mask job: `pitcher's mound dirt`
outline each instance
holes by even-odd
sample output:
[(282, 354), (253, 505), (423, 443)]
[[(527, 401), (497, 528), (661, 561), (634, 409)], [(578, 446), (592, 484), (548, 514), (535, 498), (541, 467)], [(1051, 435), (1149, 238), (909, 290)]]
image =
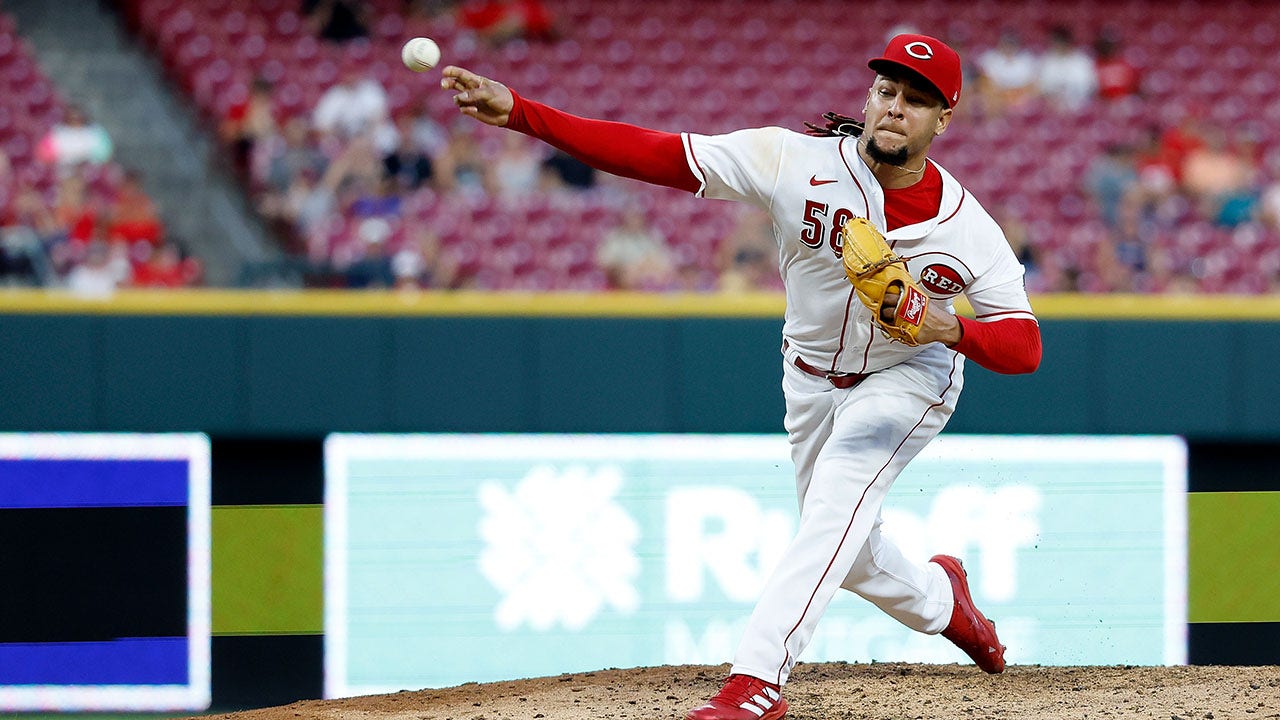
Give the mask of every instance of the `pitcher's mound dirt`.
[[(1260, 720), (1280, 718), (1280, 666), (1244, 667), (1068, 667), (1010, 666), (1003, 675), (989, 676), (969, 665), (800, 663), (783, 693), (790, 704), (789, 720), (1075, 720), (1108, 719), (1179, 720)], [(325, 701), (302, 701), (285, 706), (206, 717), (228, 720), (677, 720), (718, 690), (729, 668), (725, 666), (676, 666), (602, 671), (516, 681), (481, 684)]]

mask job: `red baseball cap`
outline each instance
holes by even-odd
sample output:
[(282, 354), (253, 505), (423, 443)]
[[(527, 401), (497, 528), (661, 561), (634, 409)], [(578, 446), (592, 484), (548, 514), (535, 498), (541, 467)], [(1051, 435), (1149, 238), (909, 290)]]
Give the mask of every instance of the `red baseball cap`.
[(958, 102), (962, 83), (961, 63), (958, 53), (939, 39), (922, 34), (899, 34), (890, 40), (883, 56), (871, 59), (868, 63), (870, 68), (879, 72), (883, 69), (891, 71), (894, 66), (908, 69), (921, 76), (933, 85), (941, 94), (948, 107), (953, 107)]

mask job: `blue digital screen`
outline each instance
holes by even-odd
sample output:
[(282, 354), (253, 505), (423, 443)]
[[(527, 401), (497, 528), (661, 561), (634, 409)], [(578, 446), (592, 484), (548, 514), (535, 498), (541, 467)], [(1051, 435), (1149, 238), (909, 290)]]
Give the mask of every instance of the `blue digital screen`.
[(0, 596), (0, 711), (65, 710), (206, 710), (210, 701), (210, 454), (208, 437), (196, 434), (0, 434), (0, 574), (6, 585)]

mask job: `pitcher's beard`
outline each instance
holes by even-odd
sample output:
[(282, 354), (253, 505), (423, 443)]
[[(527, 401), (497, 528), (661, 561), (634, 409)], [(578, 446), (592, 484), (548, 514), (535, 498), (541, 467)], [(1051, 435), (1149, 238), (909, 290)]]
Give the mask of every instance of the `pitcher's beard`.
[(907, 162), (909, 155), (905, 145), (893, 151), (888, 151), (882, 148), (877, 144), (875, 139), (868, 136), (863, 136), (866, 137), (865, 148), (868, 156), (875, 162), (895, 166), (902, 166)]

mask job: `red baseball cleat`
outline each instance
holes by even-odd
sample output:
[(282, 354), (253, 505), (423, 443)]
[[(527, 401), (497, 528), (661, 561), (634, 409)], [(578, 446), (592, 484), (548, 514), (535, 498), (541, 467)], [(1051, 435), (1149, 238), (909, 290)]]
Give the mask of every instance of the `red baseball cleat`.
[(736, 674), (730, 676), (721, 691), (704, 705), (688, 712), (685, 720), (779, 720), (785, 716), (788, 707), (781, 695), (779, 686), (751, 676)]
[(960, 560), (952, 556), (936, 555), (930, 560), (941, 566), (949, 577), (953, 589), (954, 603), (952, 615), (948, 626), (941, 634), (962, 650), (985, 672), (995, 674), (1003, 672), (1005, 646), (1001, 644), (997, 636), (994, 622), (987, 619), (975, 606), (969, 591), (966, 573)]

